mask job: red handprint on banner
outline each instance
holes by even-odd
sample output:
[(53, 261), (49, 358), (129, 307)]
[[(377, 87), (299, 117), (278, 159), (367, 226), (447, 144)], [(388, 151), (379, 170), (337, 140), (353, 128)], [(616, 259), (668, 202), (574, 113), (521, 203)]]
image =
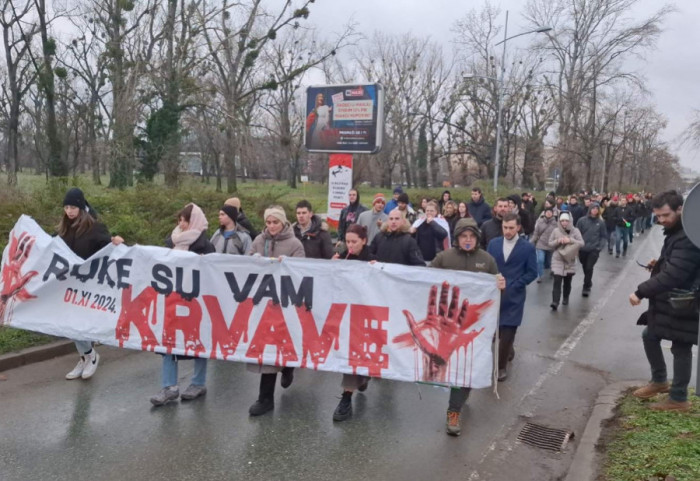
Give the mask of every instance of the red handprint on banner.
[(2, 268), (2, 287), (0, 290), (0, 326), (4, 323), (5, 319), (11, 318), (11, 303), (23, 301), (37, 297), (28, 293), (25, 286), (39, 272), (35, 271), (30, 271), (23, 275), (21, 273), (21, 268), (28, 258), (35, 241), (35, 237), (24, 232), (17, 238), (13, 233), (11, 237), (7, 261)]
[(448, 310), (449, 283), (443, 282), (441, 291), (439, 307), (437, 303), (438, 286), (432, 286), (430, 292), (426, 318), (417, 323), (412, 313), (407, 310), (402, 310), (409, 326), (409, 332), (395, 337), (393, 341), (401, 344), (405, 347), (416, 346), (423, 354), (423, 370), (422, 381), (446, 382), (448, 361), (454, 352), (460, 348), (466, 349), (484, 330), (483, 326), (480, 330), (471, 329), (479, 320), (484, 310), (493, 304), (492, 300), (477, 304), (470, 304), (466, 298), (459, 307), (460, 288), (455, 285), (452, 289), (452, 297)]

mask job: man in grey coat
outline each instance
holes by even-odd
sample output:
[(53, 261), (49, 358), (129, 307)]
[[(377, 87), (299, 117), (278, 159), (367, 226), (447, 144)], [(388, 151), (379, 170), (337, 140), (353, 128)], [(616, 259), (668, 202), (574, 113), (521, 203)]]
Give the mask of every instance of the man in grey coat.
[(588, 209), (587, 215), (579, 219), (576, 225), (580, 232), (585, 243), (579, 252), (579, 259), (583, 267), (584, 277), (583, 288), (582, 293), (583, 297), (588, 297), (592, 287), (592, 279), (594, 267), (599, 257), (599, 253), (607, 245), (607, 231), (605, 223), (600, 216), (600, 205), (597, 203), (591, 203)]

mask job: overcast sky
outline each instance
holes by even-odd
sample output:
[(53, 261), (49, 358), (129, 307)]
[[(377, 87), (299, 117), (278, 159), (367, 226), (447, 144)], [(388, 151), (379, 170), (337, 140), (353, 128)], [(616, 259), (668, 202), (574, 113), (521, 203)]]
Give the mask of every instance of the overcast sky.
[[(670, 121), (663, 137), (674, 147), (675, 152), (680, 156), (682, 165), (700, 172), (700, 152), (687, 149), (675, 149), (678, 137), (692, 119), (693, 108), (700, 109), (700, 9), (700, 0), (677, 0), (673, 3), (678, 11), (667, 18), (656, 50), (648, 53), (645, 60), (636, 60), (631, 65), (648, 80), (647, 84), (652, 96), (650, 100)], [(462, 17), (471, 9), (481, 7), (482, 3), (457, 0), (317, 0), (311, 7), (310, 21), (320, 28), (322, 36), (326, 37), (338, 30), (352, 18), (357, 22), (362, 33), (369, 35), (376, 30), (394, 34), (409, 32), (421, 36), (428, 36), (450, 48), (452, 36), (450, 29), (456, 19)], [(505, 10), (510, 10), (509, 31), (515, 34), (528, 28), (520, 15), (525, 0), (504, 0), (491, 2), (502, 9), (501, 22), (505, 22)], [(641, 0), (632, 15), (639, 18), (650, 15), (664, 4), (659, 0)], [(508, 49), (527, 46), (527, 36), (508, 42)]]

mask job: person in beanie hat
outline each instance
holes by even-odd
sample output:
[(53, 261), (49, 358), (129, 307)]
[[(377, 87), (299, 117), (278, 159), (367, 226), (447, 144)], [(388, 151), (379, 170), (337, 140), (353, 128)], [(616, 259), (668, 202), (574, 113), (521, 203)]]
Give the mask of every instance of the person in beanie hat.
[[(480, 247), (480, 231), (476, 221), (472, 218), (462, 218), (455, 225), (453, 247), (437, 254), (431, 263), (431, 267), (444, 269), (461, 270), (469, 272), (480, 272), (497, 275), (498, 289), (505, 290), (505, 278), (499, 275), (497, 264), (494, 258)], [(461, 434), (461, 411), (469, 396), (471, 388), (451, 388), (448, 405), (446, 427), (447, 434), (457, 436)]]
[(406, 220), (410, 226), (415, 222), (417, 215), (411, 205), (408, 196), (405, 192), (399, 195), (399, 196), (397, 201), (398, 205), (397, 209), (399, 210)]
[(243, 211), (241, 204), (240, 199), (236, 197), (233, 197), (226, 200), (224, 204), (225, 205), (231, 206), (236, 208), (238, 212), (238, 217), (239, 218), (235, 219), (236, 224), (247, 231), (251, 239), (254, 239), (259, 233), (254, 227), (250, 221), (246, 216)]
[(388, 216), (384, 213), (384, 209), (386, 202), (385, 196), (381, 193), (376, 193), (373, 199), (372, 209), (361, 213), (356, 224), (363, 226), (367, 229), (367, 243), (369, 246), (380, 231), (382, 224), (387, 220)]
[[(82, 191), (77, 188), (72, 188), (66, 193), (63, 203), (64, 213), (57, 228), (57, 234), (75, 254), (83, 259), (87, 259), (111, 242), (116, 245), (123, 243), (123, 239), (119, 236), (111, 236), (104, 224), (97, 221), (96, 216), (91, 210)], [(80, 378), (88, 379), (94, 375), (99, 364), (100, 357), (89, 340), (73, 340), (80, 357), (78, 363), (65, 377), (69, 380)]]
[(391, 211), (398, 207), (398, 198), (400, 194), (404, 193), (401, 186), (397, 186), (393, 191), (393, 198), (386, 205), (384, 209), (384, 213), (388, 215)]
[[(302, 242), (295, 236), (294, 231), (286, 216), (284, 209), (278, 205), (272, 205), (264, 211), (265, 229), (253, 241), (249, 254), (271, 258), (290, 257), (305, 257), (305, 251)], [(247, 370), (261, 374), (258, 400), (250, 408), (248, 413), (252, 416), (258, 416), (266, 413), (274, 409), (274, 394), (277, 376), (278, 372), (282, 371), (281, 382), (281, 387), (286, 388), (292, 384), (294, 368), (288, 367), (281, 368), (276, 366), (247, 364)]]
[(213, 235), (210, 241), (218, 253), (224, 253), (242, 255), (246, 255), (250, 249), (252, 240), (247, 230), (240, 226), (236, 221), (239, 216), (239, 210), (231, 205), (224, 204), (219, 211), (219, 228)]
[(576, 226), (583, 238), (584, 244), (579, 251), (579, 259), (582, 265), (584, 273), (583, 291), (582, 292), (583, 297), (588, 297), (592, 286), (592, 279), (594, 267), (599, 257), (600, 251), (606, 247), (608, 238), (606, 225), (600, 216), (600, 205), (596, 202), (591, 202), (587, 215), (579, 220)]

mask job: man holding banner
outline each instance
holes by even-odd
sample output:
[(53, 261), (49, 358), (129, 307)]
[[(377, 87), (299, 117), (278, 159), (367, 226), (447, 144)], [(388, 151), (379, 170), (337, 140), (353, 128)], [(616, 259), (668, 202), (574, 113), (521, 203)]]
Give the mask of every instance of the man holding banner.
[[(498, 268), (496, 262), (492, 256), (480, 248), (480, 231), (475, 220), (471, 218), (463, 218), (457, 222), (454, 234), (454, 246), (448, 250), (440, 252), (431, 263), (431, 267), (494, 274), (498, 274)], [(462, 387), (462, 388), (453, 387), (450, 391), (450, 395), (447, 413), (447, 421), (446, 430), (449, 435), (457, 436), (461, 435), (461, 424), (460, 419), (461, 411), (469, 396), (471, 388)], [(505, 278), (498, 275), (498, 288), (502, 291), (505, 287)], [(454, 317), (448, 313), (446, 320), (454, 322)], [(441, 311), (444, 315), (444, 310), (442, 306)]]

